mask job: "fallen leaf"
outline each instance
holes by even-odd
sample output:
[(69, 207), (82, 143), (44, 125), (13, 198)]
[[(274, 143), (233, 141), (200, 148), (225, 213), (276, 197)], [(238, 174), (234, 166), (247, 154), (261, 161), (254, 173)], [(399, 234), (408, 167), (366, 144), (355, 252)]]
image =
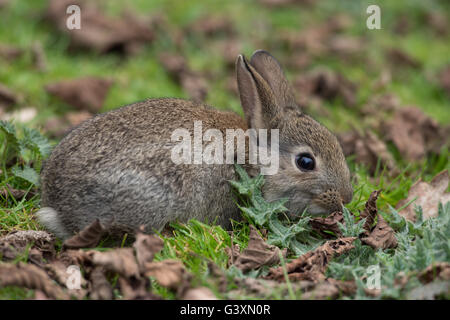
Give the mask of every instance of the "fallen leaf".
[(391, 175), (395, 175), (398, 171), (393, 157), (388, 150), (386, 145), (376, 134), (369, 130), (365, 131), (362, 135), (355, 130), (346, 133), (338, 135), (338, 139), (346, 156), (355, 155), (355, 161), (366, 165), (372, 175), (375, 173), (377, 167), (378, 159), (381, 161), (381, 169), (384, 165), (388, 169)]
[(150, 283), (148, 278), (139, 278), (139, 279), (119, 277), (119, 284), (121, 292), (123, 296), (123, 299), (128, 300), (158, 300), (162, 299), (159, 295), (154, 294), (149, 291)]
[(233, 25), (228, 16), (220, 15), (204, 15), (199, 18), (192, 24), (188, 27), (189, 32), (194, 33), (201, 34), (207, 37), (211, 37), (216, 36), (222, 34), (228, 37), (232, 36), (234, 34), (234, 30)]
[(19, 262), (18, 264), (0, 264), (0, 287), (13, 286), (23, 287), (28, 289), (39, 290), (43, 292), (48, 297), (54, 299), (68, 299), (69, 297), (61, 288), (54, 283), (52, 281), (44, 271), (33, 265)]
[(181, 299), (184, 300), (217, 300), (217, 298), (215, 295), (209, 288), (205, 287), (200, 287), (196, 288), (191, 288), (186, 291)]
[(95, 267), (90, 274), (91, 287), (90, 294), (90, 298), (94, 300), (111, 300), (113, 297), (113, 291), (111, 286), (104, 274), (104, 271), (102, 267)]
[(449, 28), (448, 19), (445, 14), (442, 13), (438, 11), (430, 11), (425, 14), (425, 20), (426, 22), (436, 34), (440, 36), (444, 36), (448, 35), (449, 31)]
[(374, 191), (370, 194), (369, 198), (366, 203), (365, 206), (364, 210), (361, 212), (360, 217), (362, 219), (366, 219), (366, 220), (363, 226), (363, 227), (367, 236), (370, 232), (375, 221), (375, 217), (377, 216), (378, 212), (376, 204), (378, 197), (381, 192), (381, 190), (377, 190), (379, 191)]
[(89, 251), (88, 254), (91, 258), (94, 266), (103, 266), (105, 270), (118, 273), (126, 278), (140, 278), (139, 269), (132, 248), (119, 248), (104, 252), (93, 251)]
[[(70, 38), (70, 48), (90, 49), (98, 53), (118, 52), (124, 54), (134, 54), (144, 44), (152, 42), (154, 38), (154, 34), (151, 28), (151, 21), (127, 12), (122, 13), (121, 17), (111, 17), (104, 15), (102, 11), (96, 6), (92, 2), (80, 0), (50, 0), (46, 14), (47, 19), (62, 33), (67, 34)], [(81, 29), (67, 29), (66, 23), (67, 17), (66, 10), (69, 5), (78, 5), (81, 9), (82, 14)]]
[[(286, 271), (290, 280), (294, 281), (303, 280), (307, 280), (317, 282), (319, 282), (325, 279), (325, 272), (329, 262), (334, 257), (340, 255), (354, 248), (353, 241), (357, 238), (353, 237), (349, 237), (345, 238), (340, 238), (336, 240), (330, 240), (318, 248), (303, 255), (289, 263), (286, 264)], [(271, 279), (279, 281), (285, 281), (283, 267), (279, 267), (277, 268), (271, 268), (266, 279)]]
[(209, 273), (212, 277), (212, 278), (216, 280), (217, 287), (219, 291), (223, 293), (227, 291), (228, 284), (228, 280), (226, 275), (222, 269), (217, 266), (214, 262), (210, 261), (208, 261), (208, 269)]
[(446, 300), (450, 299), (450, 281), (437, 281), (415, 288), (406, 294), (408, 300), (429, 300), (442, 299)]
[(450, 281), (450, 263), (446, 262), (437, 262), (433, 263), (424, 270), (418, 275), (419, 280), (423, 283), (426, 284), (435, 281), (435, 280)]
[(321, 217), (317, 218), (313, 218), (310, 220), (310, 224), (314, 230), (320, 234), (325, 237), (333, 237), (330, 233), (324, 231), (333, 231), (334, 235), (339, 237), (341, 235), (341, 231), (339, 227), (338, 222), (343, 223), (344, 218), (342, 212), (337, 211), (332, 213), (328, 216), (323, 218)]
[(234, 263), (236, 267), (244, 272), (251, 270), (257, 269), (263, 266), (269, 266), (280, 263), (280, 254), (286, 256), (287, 250), (282, 251), (276, 246), (267, 244), (259, 234), (255, 227), (251, 225), (249, 239), (247, 248), (241, 253), (238, 256)]
[(404, 107), (398, 109), (395, 113), (393, 118), (385, 124), (385, 133), (387, 141), (392, 141), (399, 151), (407, 160), (416, 161), (423, 159), (428, 153), (432, 152), (439, 153), (440, 149), (445, 144), (445, 132), (434, 119), (427, 116), (418, 107)]
[(63, 245), (63, 249), (72, 249), (87, 248), (91, 248), (96, 247), (99, 242), (105, 231), (104, 227), (100, 223), (99, 219), (97, 219), (77, 234), (70, 238), (64, 241)]
[(229, 267), (234, 264), (237, 257), (240, 253), (240, 249), (238, 244), (232, 244), (232, 246), (228, 247), (225, 248), (225, 251), (228, 256), (228, 264), (227, 262), (228, 267)]
[(361, 238), (361, 242), (372, 247), (375, 250), (379, 249), (383, 249), (393, 248), (397, 247), (397, 240), (395, 236), (395, 232), (382, 217), (378, 213), (377, 224), (367, 237)]
[(26, 230), (21, 230), (10, 233), (0, 239), (0, 252), (2, 259), (7, 260), (12, 260), (18, 255), (22, 253), (27, 247), (31, 245), (31, 249), (35, 248), (42, 252), (44, 258), (48, 259), (52, 258), (55, 254), (54, 242), (55, 240), (54, 236), (49, 233), (44, 231)]
[(401, 210), (399, 214), (403, 216), (408, 220), (415, 222), (416, 220), (415, 206), (422, 206), (423, 218), (425, 219), (438, 216), (438, 204), (440, 203), (445, 204), (450, 201), (450, 193), (445, 191), (447, 190), (449, 183), (449, 174), (448, 170), (444, 170), (435, 176), (430, 183), (420, 180), (413, 184), (410, 189), (407, 198), (399, 201), (396, 207), (397, 209), (401, 208), (411, 201), (414, 201)]
[(133, 245), (134, 250), (135, 249), (137, 261), (142, 274), (145, 272), (145, 264), (153, 261), (154, 255), (162, 250), (164, 246), (164, 241), (156, 235), (148, 235), (138, 231), (136, 234), (136, 239)]
[(73, 250), (67, 249), (68, 250), (61, 251), (57, 256), (57, 260), (62, 263), (67, 267), (71, 265), (93, 267), (92, 262), (92, 255), (88, 253), (88, 252), (81, 249), (77, 250)]
[(158, 283), (162, 286), (179, 292), (184, 291), (187, 287), (188, 289), (191, 276), (186, 270), (182, 262), (177, 260), (167, 259), (162, 261), (146, 263), (145, 266), (145, 276), (150, 277), (154, 277)]
[(81, 110), (86, 110), (93, 113), (99, 112), (102, 107), (109, 89), (113, 83), (112, 80), (93, 77), (83, 77), (78, 79), (67, 80), (55, 83), (48, 84), (45, 88), (48, 93), (57, 97), (66, 103)]
[[(247, 296), (256, 297), (260, 299), (266, 299), (272, 295), (275, 291), (279, 294), (286, 295), (288, 294), (288, 287), (286, 282), (281, 282), (277, 281), (258, 278), (253, 278), (248, 277), (244, 278), (235, 278), (234, 281), (238, 289), (235, 289), (229, 292), (228, 293), (228, 298), (235, 299), (242, 299), (242, 296)], [(311, 281), (298, 281), (290, 283), (291, 288), (294, 292), (301, 291), (308, 291), (315, 287), (315, 283)]]
[(331, 101), (337, 98), (341, 98), (345, 105), (352, 107), (356, 105), (356, 97), (357, 85), (350, 81), (341, 74), (327, 69), (317, 69), (300, 76), (294, 79), (294, 87), (298, 92), (298, 96), (316, 96), (322, 99)]
[(381, 95), (376, 95), (370, 98), (366, 104), (360, 110), (361, 114), (367, 117), (369, 116), (377, 118), (382, 118), (379, 120), (384, 120), (386, 114), (389, 114), (398, 109), (400, 105), (400, 100), (396, 95), (392, 94), (383, 94)]
[[(347, 15), (341, 14), (335, 14), (323, 23), (317, 24), (301, 30), (300, 32), (295, 31), (289, 32), (282, 32), (279, 36), (281, 42), (280, 45), (287, 46), (289, 50), (295, 52), (301, 51), (311, 56), (316, 57), (328, 54), (333, 54), (333, 48), (329, 45), (338, 34), (349, 27), (352, 22), (351, 18)], [(334, 49), (340, 46), (335, 44)]]
[(325, 281), (318, 283), (314, 288), (314, 289), (303, 294), (302, 295), (302, 299), (307, 300), (315, 300), (336, 299), (339, 295), (339, 291), (338, 287), (332, 284)]
[(39, 290), (35, 290), (34, 295), (34, 300), (49, 300), (49, 299), (43, 292)]
[(386, 51), (386, 60), (391, 63), (392, 66), (397, 67), (406, 67), (414, 69), (418, 69), (422, 67), (422, 63), (405, 52), (399, 49), (395, 48), (391, 48)]

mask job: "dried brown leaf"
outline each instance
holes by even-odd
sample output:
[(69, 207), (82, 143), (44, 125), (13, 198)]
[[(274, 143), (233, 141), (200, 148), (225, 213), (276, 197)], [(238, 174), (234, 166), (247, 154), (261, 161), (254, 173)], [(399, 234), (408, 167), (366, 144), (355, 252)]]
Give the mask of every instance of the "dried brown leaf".
[(123, 299), (128, 300), (159, 300), (163, 298), (150, 292), (150, 283), (148, 278), (139, 278), (139, 279), (119, 277), (119, 284), (123, 298)]
[(0, 264), (0, 287), (9, 286), (16, 286), (30, 289), (39, 290), (45, 293), (46, 296), (53, 299), (67, 299), (70, 297), (61, 288), (54, 283), (52, 281), (44, 271), (34, 265), (19, 263), (17, 264)]
[(298, 77), (294, 81), (294, 86), (298, 92), (299, 91), (298, 95), (303, 96), (316, 96), (322, 99), (331, 101), (337, 98), (341, 98), (346, 106), (353, 107), (356, 103), (356, 97), (357, 85), (350, 81), (341, 74), (327, 69), (317, 69)]
[(177, 260), (168, 259), (158, 262), (151, 262), (145, 264), (145, 276), (149, 276), (154, 277), (161, 286), (166, 287), (173, 290), (177, 290), (178, 292), (183, 291), (189, 286), (191, 276), (186, 270), (182, 262)]
[(86, 110), (93, 113), (99, 112), (102, 107), (109, 89), (113, 83), (112, 80), (94, 77), (81, 77), (83, 78), (72, 79), (50, 84), (48, 84), (45, 88), (47, 92), (57, 97), (66, 103), (81, 110)]
[(191, 288), (186, 290), (186, 291), (181, 299), (184, 300), (217, 300), (217, 298), (215, 295), (209, 288), (205, 287), (198, 287), (196, 288)]
[(382, 140), (378, 138), (376, 134), (368, 130), (362, 136), (356, 131), (349, 132), (344, 134), (337, 135), (343, 149), (343, 151), (346, 156), (351, 155), (356, 155), (356, 162), (364, 164), (368, 167), (369, 171), (372, 175), (375, 173), (377, 167), (378, 159), (381, 161), (381, 165), (386, 167), (393, 176), (398, 172), (393, 156), (388, 150), (386, 145)]
[(64, 241), (63, 245), (63, 249), (72, 249), (87, 248), (91, 248), (96, 247), (105, 231), (98, 218), (96, 220), (86, 227), (76, 235)]
[(426, 219), (432, 217), (437, 217), (438, 213), (438, 204), (440, 203), (444, 204), (450, 201), (450, 193), (446, 191), (449, 184), (449, 174), (448, 170), (444, 170), (434, 177), (430, 183), (420, 180), (413, 184), (410, 189), (407, 198), (400, 201), (399, 202), (396, 207), (398, 209), (404, 206), (408, 203), (414, 201), (408, 205), (398, 213), (411, 221), (416, 221), (415, 206), (421, 206), (423, 211), (423, 218)]
[(449, 34), (449, 30), (450, 30), (449, 26), (448, 19), (445, 14), (438, 11), (431, 11), (427, 13), (426, 12), (425, 18), (426, 22), (437, 35), (441, 36), (445, 36)]
[(392, 48), (386, 51), (386, 59), (395, 67), (406, 67), (410, 68), (417, 69), (421, 68), (422, 66), (421, 62), (416, 59), (405, 52), (399, 49), (395, 48)]
[(395, 232), (382, 217), (381, 215), (378, 215), (377, 224), (375, 227), (367, 237), (361, 239), (362, 243), (366, 244), (370, 246), (374, 249), (384, 249), (393, 248), (397, 247), (397, 240), (395, 236)]
[(450, 263), (446, 262), (435, 262), (426, 268), (426, 269), (419, 273), (418, 277), (421, 282), (425, 284), (432, 282), (436, 280), (446, 281), (450, 281)]
[[(106, 53), (114, 51), (124, 54), (135, 54), (143, 44), (152, 42), (154, 38), (154, 33), (151, 28), (151, 21), (147, 19), (143, 19), (129, 12), (123, 12), (121, 16), (117, 17), (111, 17), (104, 15), (101, 9), (89, 1), (77, 0), (50, 0), (46, 14), (48, 20), (53, 23), (60, 32), (67, 34), (70, 38), (70, 48), (88, 49), (98, 53)], [(66, 23), (67, 18), (66, 9), (68, 6), (74, 4), (80, 6), (82, 13), (81, 29), (75, 29), (71, 30), (67, 28)]]
[(156, 235), (148, 235), (141, 232), (136, 232), (136, 239), (133, 245), (136, 253), (136, 256), (141, 273), (145, 272), (145, 264), (153, 261), (154, 255), (162, 250), (164, 246), (164, 241)]
[(241, 253), (239, 255), (235, 261), (234, 264), (237, 268), (245, 272), (259, 268), (263, 266), (269, 266), (280, 263), (280, 252), (284, 257), (286, 254), (286, 250), (282, 251), (277, 247), (272, 245), (268, 245), (259, 234), (255, 227), (250, 226), (250, 232), (248, 245), (246, 249)]
[(443, 145), (443, 141), (445, 141), (445, 130), (433, 119), (424, 114), (419, 108), (411, 106), (409, 107), (399, 108), (395, 113), (393, 118), (385, 125), (386, 138), (390, 141), (392, 141), (400, 152), (407, 160), (416, 161), (423, 159), (427, 153), (433, 152), (438, 153)]
[(376, 204), (378, 197), (381, 192), (381, 190), (376, 190), (371, 193), (365, 205), (365, 209), (361, 212), (360, 217), (362, 219), (366, 219), (366, 220), (363, 226), (363, 227), (367, 236), (370, 232), (375, 221), (375, 217), (377, 216), (378, 212)]
[(95, 267), (90, 274), (91, 287), (90, 294), (90, 298), (94, 300), (111, 300), (113, 297), (113, 291), (111, 286), (104, 274), (104, 271), (102, 267)]
[(44, 231), (26, 230), (21, 230), (10, 233), (0, 239), (0, 255), (2, 259), (7, 261), (12, 260), (18, 255), (22, 253), (27, 247), (32, 244), (31, 249), (35, 249), (39, 250), (44, 258), (48, 259), (52, 258), (55, 254), (54, 242), (55, 240), (54, 236), (49, 233)]
[(196, 20), (191, 26), (189, 26), (190, 32), (201, 34), (208, 37), (213, 37), (222, 34), (227, 36), (231, 36), (234, 34), (234, 30), (233, 26), (232, 21), (230, 21), (229, 17), (221, 15), (205, 15)]
[(302, 295), (302, 299), (309, 300), (317, 300), (334, 299), (338, 298), (339, 294), (339, 290), (337, 286), (331, 283), (324, 281), (322, 281), (315, 286), (313, 290), (307, 292)]
[(435, 281), (422, 286), (417, 287), (412, 290), (406, 294), (407, 299), (412, 300), (428, 300), (443, 299), (448, 300), (450, 297), (450, 281)]
[(91, 258), (94, 266), (103, 266), (105, 270), (118, 273), (126, 278), (140, 278), (139, 269), (135, 258), (134, 253), (132, 248), (119, 248), (104, 252), (93, 251), (89, 251), (88, 254)]
[[(346, 238), (340, 238), (336, 240), (330, 240), (318, 248), (303, 255), (289, 263), (286, 264), (286, 271), (290, 280), (294, 281), (303, 280), (308, 280), (316, 282), (319, 282), (325, 279), (324, 271), (325, 272), (329, 262), (335, 256), (340, 255), (354, 248), (353, 241), (357, 238), (353, 237), (348, 237)], [(284, 281), (284, 276), (283, 267), (276, 268), (271, 268), (267, 277), (266, 278), (280, 281)]]
[(325, 237), (331, 237), (333, 236), (329, 233), (323, 231), (332, 231), (338, 238), (341, 234), (341, 230), (339, 229), (338, 222), (343, 223), (344, 218), (342, 212), (337, 211), (332, 213), (328, 216), (324, 218), (321, 217), (317, 218), (313, 218), (310, 220), (310, 224), (314, 230), (320, 234)]

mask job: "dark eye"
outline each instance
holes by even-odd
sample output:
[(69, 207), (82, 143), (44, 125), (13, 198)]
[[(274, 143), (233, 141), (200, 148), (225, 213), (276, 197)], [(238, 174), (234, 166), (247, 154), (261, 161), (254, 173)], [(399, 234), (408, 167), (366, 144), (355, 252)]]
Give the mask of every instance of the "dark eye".
[(300, 169), (303, 171), (309, 171), (314, 170), (315, 166), (315, 162), (313, 156), (307, 153), (303, 153), (296, 156), (296, 163), (299, 169)]

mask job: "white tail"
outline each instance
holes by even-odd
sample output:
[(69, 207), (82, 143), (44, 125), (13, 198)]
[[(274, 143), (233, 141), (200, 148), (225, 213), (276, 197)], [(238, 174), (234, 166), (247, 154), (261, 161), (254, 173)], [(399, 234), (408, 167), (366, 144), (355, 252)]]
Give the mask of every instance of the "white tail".
[(49, 231), (55, 234), (58, 238), (65, 239), (71, 237), (71, 234), (66, 231), (59, 218), (57, 211), (50, 207), (44, 207), (39, 210), (36, 214), (40, 223)]

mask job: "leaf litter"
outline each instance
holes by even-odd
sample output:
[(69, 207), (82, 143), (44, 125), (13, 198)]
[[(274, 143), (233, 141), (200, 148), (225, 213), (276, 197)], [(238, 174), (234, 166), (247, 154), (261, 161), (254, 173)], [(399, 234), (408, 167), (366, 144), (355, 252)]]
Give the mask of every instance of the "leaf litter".
[[(29, 246), (35, 250), (28, 254), (35, 253), (40, 257), (44, 253), (47, 259), (40, 259), (38, 265), (6, 262), (0, 264), (0, 286), (16, 286), (36, 290), (36, 297), (50, 299), (81, 299), (87, 296), (93, 299), (115, 299), (114, 289), (118, 289), (123, 299), (161, 299), (161, 297), (151, 292), (151, 283), (149, 277), (153, 277), (160, 285), (174, 291), (179, 299), (212, 299), (216, 297), (208, 288), (200, 287), (193, 287), (192, 276), (186, 269), (181, 261), (171, 259), (154, 262), (154, 256), (163, 249), (163, 242), (157, 235), (146, 235), (137, 230), (135, 243), (132, 247), (118, 248), (102, 251), (82, 249), (96, 246), (105, 231), (97, 219), (78, 234), (63, 243), (63, 250), (56, 254), (54, 239), (53, 235), (43, 231), (19, 231), (0, 238), (1, 260), (11, 261)], [(66, 287), (71, 275), (68, 271), (68, 266), (77, 266), (85, 272), (80, 275), (80, 289), (70, 289)], [(114, 286), (110, 280), (115, 276), (119, 277), (117, 282)]]

